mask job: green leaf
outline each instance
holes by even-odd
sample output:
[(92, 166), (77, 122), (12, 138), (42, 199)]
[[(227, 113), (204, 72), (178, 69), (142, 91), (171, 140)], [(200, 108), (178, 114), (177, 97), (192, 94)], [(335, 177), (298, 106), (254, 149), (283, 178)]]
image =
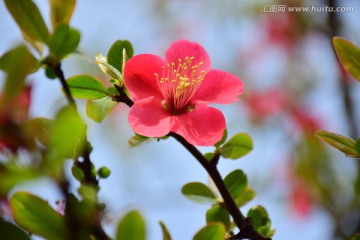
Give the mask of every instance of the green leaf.
[(116, 90), (115, 86), (111, 86), (107, 88), (107, 91), (112, 95), (116, 95), (117, 94), (117, 90)]
[(356, 233), (351, 239), (352, 240), (360, 240), (360, 233)]
[(111, 173), (111, 170), (109, 168), (105, 167), (101, 167), (98, 171), (98, 173), (97, 171), (99, 177), (104, 179), (109, 177)]
[(121, 220), (118, 225), (117, 233), (116, 236), (116, 240), (145, 240), (146, 236), (146, 232), (144, 219), (138, 211), (133, 210), (125, 215)]
[(97, 190), (95, 186), (93, 185), (85, 184), (81, 184), (78, 190), (78, 194), (79, 193), (81, 197), (82, 195), (83, 200), (91, 204), (93, 204), (97, 203)]
[(192, 183), (185, 184), (182, 188), (181, 190), (184, 195), (191, 200), (195, 202), (202, 203), (209, 203), (213, 204), (216, 203), (216, 198), (214, 194), (210, 189), (209, 187), (202, 183), (198, 182), (190, 182)]
[(333, 147), (339, 150), (344, 153), (348, 156), (357, 156), (358, 154), (355, 147), (355, 142), (356, 141), (351, 138), (338, 134), (323, 130), (320, 130), (315, 133), (315, 137), (316, 136)]
[(87, 75), (76, 75), (78, 76), (74, 76), (67, 79), (67, 83), (70, 89), (70, 91), (73, 97), (77, 98), (86, 99), (96, 99), (103, 98), (108, 96), (108, 92), (105, 86), (97, 79), (91, 76)]
[(45, 70), (45, 73), (46, 77), (52, 80), (57, 78), (57, 74), (55, 72), (53, 68), (47, 65), (44, 66)]
[(33, 180), (39, 177), (40, 175), (39, 171), (36, 169), (29, 167), (23, 166), (13, 161), (6, 163), (0, 163), (0, 197), (2, 196), (6, 196), (11, 189), (18, 184), (22, 183), (26, 181)]
[(172, 240), (171, 236), (167, 228), (163, 222), (161, 221), (159, 221), (159, 223), (161, 227), (163, 235), (163, 240)]
[(221, 224), (209, 224), (203, 228), (198, 232), (196, 234), (193, 239), (194, 240), (225, 240), (225, 236), (226, 232), (224, 226)]
[[(120, 71), (108, 63), (106, 57), (100, 54), (97, 54), (95, 60), (96, 63), (102, 71), (104, 73), (110, 77), (111, 78), (113, 78), (110, 80), (116, 79), (118, 83), (120, 81), (122, 81), (122, 75)], [(116, 82), (113, 83), (114, 85)]]
[(16, 223), (29, 232), (40, 236), (50, 240), (59, 240), (68, 239), (69, 234), (66, 227), (65, 222), (61, 215), (51, 208), (47, 202), (43, 200), (38, 197), (25, 192), (16, 192), (10, 199), (10, 206), (12, 211), (13, 217)]
[(216, 223), (221, 223), (225, 226), (226, 230), (229, 230), (231, 225), (230, 216), (226, 209), (218, 205), (215, 205), (206, 212), (206, 220), (207, 224)]
[(111, 111), (115, 106), (118, 103), (114, 101), (109, 97), (107, 96), (99, 99), (91, 100), (87, 101), (86, 110), (87, 116), (96, 122), (100, 123)]
[(108, 52), (107, 55), (107, 62), (114, 67), (119, 71), (122, 73), (123, 61), (123, 49), (127, 50), (126, 51), (126, 55), (127, 59), (129, 59), (133, 56), (133, 52), (134, 53), (132, 44), (127, 40), (117, 40), (111, 47)]
[(53, 35), (51, 37), (49, 45), (50, 51), (52, 54), (60, 58), (61, 58), (75, 51), (80, 41), (80, 35), (79, 31), (73, 28), (71, 28), (67, 25), (59, 25), (55, 30)]
[(45, 146), (48, 146), (49, 142), (49, 133), (52, 126), (53, 126), (54, 120), (49, 119), (40, 117), (38, 118), (36, 118), (29, 121), (29, 125), (33, 135)]
[(58, 25), (63, 24), (69, 24), (72, 15), (75, 8), (76, 2), (76, 0), (50, 0), (51, 16), (51, 20), (53, 28), (55, 29)]
[(151, 138), (137, 134), (136, 132), (135, 135), (131, 137), (128, 141), (130, 147), (136, 147), (141, 145), (153, 139)]
[(217, 147), (217, 148), (221, 146), (226, 140), (228, 136), (228, 132), (227, 129), (225, 129), (223, 135), (222, 139), (217, 143), (216, 142), (215, 147)]
[(13, 74), (18, 72), (14, 72), (19, 70), (19, 66), (23, 66), (25, 65), (27, 66), (26, 71), (28, 73), (33, 73), (37, 71), (40, 67), (40, 63), (30, 52), (24, 45), (20, 45), (6, 52), (1, 56), (0, 61), (0, 70), (1, 70), (9, 74), (13, 73)]
[(42, 17), (40, 12), (37, 7), (32, 0), (4, 0), (7, 8), (25, 36), (25, 39), (29, 39), (31, 41), (39, 41), (44, 43), (48, 43), (49, 33), (46, 25)]
[(50, 138), (49, 145), (57, 150), (63, 156), (72, 156), (77, 145), (83, 145), (84, 143), (85, 135), (86, 131), (86, 127), (78, 114), (75, 109), (69, 106), (64, 108), (60, 110), (56, 117), (53, 125), (50, 132)]
[(34, 70), (34, 68), (37, 63), (37, 61), (23, 44), (9, 51), (4, 54), (0, 59), (0, 69), (7, 73), (7, 77), (6, 79), (4, 92), (6, 97), (10, 98), (14, 98), (17, 94), (23, 90), (24, 85), (25, 77)]
[(334, 37), (333, 40), (333, 44), (337, 55), (340, 61), (344, 67), (353, 77), (359, 81), (360, 81), (360, 48), (354, 45), (354, 44), (347, 40), (343, 38), (339, 37)]
[(213, 160), (213, 158), (215, 155), (215, 153), (214, 152), (208, 152), (204, 154), (204, 156), (209, 162), (212, 158)]
[(355, 144), (355, 148), (358, 154), (360, 155), (360, 138), (356, 140)]
[(233, 198), (234, 199), (236, 199), (238, 197), (246, 190), (247, 186), (248, 183), (246, 174), (241, 170), (237, 169), (232, 172), (225, 177), (224, 182), (229, 191)]
[(97, 210), (98, 205), (92, 202), (88, 201), (79, 201), (73, 194), (69, 194), (66, 204), (65, 213), (65, 219), (68, 225), (69, 226), (76, 224), (78, 228), (79, 234), (85, 237), (78, 239), (88, 239), (90, 232), (89, 226), (94, 226), (95, 222), (97, 222), (98, 214), (98, 208)]
[(86, 127), (82, 120), (74, 108), (70, 106), (67, 106), (59, 111), (50, 130), (49, 135), (49, 145), (45, 163), (46, 169), (50, 171), (50, 174), (54, 174), (54, 178), (60, 174), (64, 160), (71, 157), (80, 155), (80, 154), (85, 146), (86, 141)]
[(246, 155), (253, 149), (253, 145), (251, 137), (248, 134), (244, 133), (239, 133), (234, 136), (221, 147), (220, 152), (221, 156), (225, 158), (236, 159), (237, 159)]
[(238, 207), (242, 207), (243, 206), (252, 200), (256, 197), (256, 193), (253, 189), (248, 186), (245, 191), (240, 194), (235, 200), (236, 203)]
[(83, 182), (85, 178), (85, 174), (83, 170), (81, 168), (74, 164), (71, 169), (72, 174), (76, 180), (77, 179), (79, 182)]
[(254, 207), (253, 207), (248, 211), (247, 216), (247, 217), (252, 219), (254, 229), (258, 231), (261, 234), (266, 237), (272, 237), (272, 236), (275, 232), (275, 230), (271, 230), (271, 221), (265, 208), (259, 205)]
[(4, 240), (30, 240), (30, 236), (17, 226), (9, 222), (8, 222), (1, 220), (0, 221), (0, 233), (2, 233), (1, 239)]

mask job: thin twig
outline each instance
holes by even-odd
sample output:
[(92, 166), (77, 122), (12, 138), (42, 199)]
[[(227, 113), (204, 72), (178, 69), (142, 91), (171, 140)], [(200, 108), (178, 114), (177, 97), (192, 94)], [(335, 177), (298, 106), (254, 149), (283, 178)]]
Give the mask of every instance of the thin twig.
[(60, 81), (61, 84), (64, 91), (66, 97), (68, 101), (71, 106), (75, 106), (75, 102), (74, 99), (71, 94), (69, 87), (66, 82), (66, 80), (61, 67), (61, 62), (54, 64), (54, 66), (52, 66), (55, 73)]
[[(98, 181), (93, 174), (92, 168), (92, 164), (90, 158), (90, 144), (86, 141), (83, 151), (83, 161), (81, 162), (77, 161), (75, 164), (80, 168), (81, 168), (84, 174), (84, 179), (81, 183), (89, 184), (97, 188), (98, 186)], [(63, 72), (61, 66), (61, 62), (49, 65), (53, 70), (59, 79), (65, 94), (70, 106), (76, 108), (75, 101), (71, 94), (70, 89), (67, 83)], [(100, 218), (93, 227), (93, 235), (99, 240), (109, 240), (111, 239), (105, 232), (102, 227)], [(64, 179), (60, 184), (59, 184), (64, 195), (65, 195), (66, 200), (67, 204), (69, 199), (70, 194), (68, 189), (69, 185), (68, 181)], [(74, 226), (70, 225), (69, 228), (75, 231), (80, 229), (74, 229)], [(71, 236), (71, 240), (76, 236), (76, 234), (73, 236)], [(70, 215), (71, 216), (75, 213), (71, 212)], [(87, 137), (84, 138), (87, 139)]]

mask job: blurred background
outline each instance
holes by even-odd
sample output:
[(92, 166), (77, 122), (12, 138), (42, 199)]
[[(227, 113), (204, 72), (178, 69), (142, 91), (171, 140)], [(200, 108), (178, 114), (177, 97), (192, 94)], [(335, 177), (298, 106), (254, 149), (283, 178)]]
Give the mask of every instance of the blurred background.
[[(64, 61), (64, 72), (66, 77), (79, 74), (90, 74), (102, 79), (107, 80), (94, 62), (96, 53), (106, 54), (112, 43), (119, 39), (127, 39), (133, 43), (135, 54), (150, 53), (162, 56), (172, 42), (181, 38), (199, 42), (209, 52), (213, 68), (230, 72), (240, 77), (245, 84), (245, 90), (239, 102), (225, 106), (216, 105), (225, 115), (230, 136), (240, 132), (247, 132), (254, 140), (254, 151), (238, 161), (220, 160), (219, 168), (223, 176), (237, 168), (243, 169), (248, 175), (250, 185), (257, 193), (257, 197), (242, 209), (244, 213), (252, 206), (259, 204), (267, 208), (276, 232), (274, 239), (310, 240), (329, 239), (344, 239), (347, 235), (360, 230), (360, 204), (354, 190), (354, 183), (359, 173), (356, 161), (323, 144), (313, 136), (317, 129), (324, 129), (359, 138), (360, 102), (360, 84), (353, 79), (338, 65), (331, 43), (332, 36), (342, 36), (360, 46), (360, 2), (356, 0), (333, 1), (309, 0), (304, 1), (200, 0), (193, 1), (167, 0), (130, 1), (112, 0), (79, 0), (70, 24), (81, 31), (80, 54), (72, 56)], [(162, 233), (157, 221), (162, 220), (167, 226), (174, 240), (190, 239), (205, 223), (205, 213), (209, 206), (193, 203), (180, 194), (181, 186), (191, 181), (208, 182), (207, 174), (193, 157), (173, 139), (158, 142), (152, 141), (140, 147), (130, 148), (127, 141), (134, 134), (127, 123), (128, 107), (119, 103), (112, 113), (100, 124), (88, 119), (84, 113), (85, 103), (81, 99), (78, 103), (88, 124), (89, 139), (94, 148), (91, 157), (96, 167), (107, 166), (113, 171), (110, 177), (100, 181), (100, 200), (107, 204), (106, 229), (112, 236), (118, 219), (130, 209), (139, 209), (146, 219), (149, 240), (161, 239)], [(29, 76), (27, 80), (32, 87), (29, 116), (53, 118), (59, 108), (66, 104), (59, 82), (48, 80), (43, 71)], [(21, 33), (2, 2), (0, 2), (0, 56), (12, 47), (22, 42)], [(55, 183), (46, 179), (19, 185), (13, 190), (26, 189), (39, 195), (55, 207), (62, 196)], [(48, 0), (34, 0), (45, 17), (50, 27)], [(353, 7), (347, 10), (331, 14), (324, 7)], [(309, 6), (313, 11), (289, 12), (292, 6)], [(4, 82), (5, 76), (0, 72), (0, 85)], [(76, 182), (72, 180), (72, 189), (76, 192)], [(213, 148), (200, 148), (205, 153)]]

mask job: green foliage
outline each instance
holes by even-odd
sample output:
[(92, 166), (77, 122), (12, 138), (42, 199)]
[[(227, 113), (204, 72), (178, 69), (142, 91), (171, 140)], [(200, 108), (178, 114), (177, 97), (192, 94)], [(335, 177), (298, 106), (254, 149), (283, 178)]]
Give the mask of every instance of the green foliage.
[(359, 155), (356, 149), (355, 145), (355, 141), (351, 138), (338, 134), (323, 130), (320, 130), (315, 133), (315, 137), (316, 136), (333, 147), (344, 153), (348, 156), (351, 157), (355, 157)]
[(202, 183), (198, 182), (192, 182), (186, 184), (182, 187), (181, 191), (186, 197), (195, 202), (202, 203), (208, 203), (212, 204), (216, 203), (216, 198), (214, 194), (210, 189), (209, 187)]
[(354, 235), (351, 239), (352, 240), (360, 240), (360, 233), (358, 233)]
[(111, 170), (109, 168), (105, 167), (101, 167), (98, 171), (97, 173), (99, 177), (104, 179), (109, 177), (111, 173)]
[(238, 207), (242, 207), (243, 206), (252, 200), (256, 197), (256, 193), (253, 189), (248, 186), (247, 187), (235, 200), (236, 203)]
[[(15, 74), (14, 67), (15, 69), (14, 65), (16, 65), (16, 69), (19, 70), (19, 65), (22, 70), (22, 71), (27, 70), (24, 72), (29, 73), (33, 73), (37, 71), (40, 67), (40, 63), (28, 50), (25, 45), (20, 45), (6, 52), (1, 56), (0, 61), (0, 69), (8, 74)], [(32, 56), (27, 56), (30, 54)], [(24, 60), (21, 58), (25, 58)]]
[(115, 106), (118, 102), (113, 101), (111, 97), (107, 96), (99, 99), (90, 100), (87, 102), (86, 109), (87, 116), (96, 122), (100, 123), (111, 111)]
[(45, 23), (37, 7), (32, 0), (16, 0), (18, 1), (10, 0), (4, 0), (7, 8), (16, 22), (20, 28), (26, 40), (32, 43), (39, 41), (47, 44), (49, 39), (49, 32)]
[(90, 226), (93, 226), (97, 220), (96, 219), (98, 216), (96, 212), (97, 205), (94, 204), (94, 202), (87, 201), (86, 200), (79, 201), (74, 195), (70, 194), (67, 201), (65, 211), (65, 219), (67, 226), (71, 226), (75, 228), (76, 234), (75, 236), (73, 231), (71, 231), (72, 237), (75, 237), (75, 239), (89, 239), (89, 235), (91, 230)]
[(75, 8), (76, 2), (76, 0), (50, 0), (51, 16), (51, 22), (54, 29), (59, 25), (64, 24), (69, 24), (72, 15)]
[(221, 147), (220, 152), (221, 156), (225, 158), (233, 159), (234, 160), (242, 157), (248, 154), (253, 148), (253, 143), (251, 137), (246, 133), (239, 133), (234, 136)]
[(50, 172), (53, 176), (59, 176), (64, 160), (64, 159), (80, 155), (85, 145), (86, 126), (85, 126), (80, 117), (76, 111), (73, 107), (67, 106), (69, 107), (65, 107), (59, 111), (49, 132), (49, 145), (45, 164)]
[(38, 235), (45, 238), (49, 240), (59, 240), (68, 239), (69, 234), (65, 224), (65, 222), (61, 215), (51, 208), (47, 202), (35, 196), (25, 192), (16, 192), (10, 199), (10, 205), (15, 222), (30, 233)]
[(6, 163), (0, 163), (0, 198), (1, 196), (5, 197), (12, 188), (16, 185), (23, 182), (35, 179), (40, 176), (40, 174), (38, 170), (32, 167), (22, 166), (21, 164), (17, 163), (14, 161), (10, 161)]
[(217, 205), (214, 205), (213, 207), (209, 209), (206, 213), (206, 220), (207, 224), (216, 223), (220, 223), (224, 225), (226, 230), (230, 230), (231, 225), (230, 216), (227, 210), (221, 206)]
[(136, 147), (141, 145), (145, 143), (150, 141), (153, 138), (151, 138), (137, 134), (136, 132), (135, 135), (131, 137), (128, 141), (130, 147)]
[(158, 223), (160, 224), (163, 235), (163, 240), (172, 240), (171, 236), (167, 228), (163, 222), (161, 221)]
[(229, 191), (233, 198), (234, 199), (236, 199), (238, 197), (246, 190), (247, 186), (248, 183), (246, 174), (241, 170), (237, 169), (238, 170), (235, 170), (229, 174), (224, 178), (224, 182)]
[(133, 210), (126, 214), (119, 222), (116, 236), (116, 240), (145, 240), (146, 238), (146, 231), (144, 219), (138, 211)]
[(71, 169), (72, 174), (76, 180), (77, 179), (80, 183), (81, 182), (85, 179), (85, 174), (83, 170), (75, 164), (74, 164)]
[(80, 41), (80, 35), (79, 31), (73, 28), (71, 28), (67, 25), (60, 25), (58, 26), (57, 26), (52, 36), (51, 35), (49, 46), (51, 54), (59, 58), (61, 58), (75, 51)]
[[(124, 65), (124, 60), (129, 59), (133, 56), (134, 52), (132, 44), (127, 40), (117, 40), (117, 41), (113, 43), (107, 54), (107, 63), (108, 63), (122, 73), (123, 63)], [(126, 52), (126, 59), (124, 59), (124, 48)]]
[(2, 240), (30, 240), (30, 236), (17, 226), (9, 222), (8, 222), (1, 220), (0, 221), (0, 233), (3, 233), (1, 237)]
[(203, 228), (198, 232), (196, 234), (193, 239), (194, 240), (225, 240), (225, 233), (226, 235), (225, 226), (224, 228), (223, 224), (209, 224)]
[(0, 69), (4, 71), (7, 75), (4, 92), (8, 98), (13, 98), (23, 89), (24, 85), (25, 77), (30, 73), (34, 71), (37, 67), (37, 61), (23, 44), (9, 51), (4, 54), (0, 59)]
[(238, 207), (242, 207), (243, 206), (256, 197), (256, 193), (253, 189), (248, 186), (248, 182), (246, 174), (241, 170), (237, 169), (230, 173), (225, 177), (224, 182), (229, 191), (236, 203)]
[(356, 140), (355, 144), (355, 148), (359, 156), (360, 154), (360, 138)]
[(90, 204), (95, 206), (95, 205), (97, 202), (97, 188), (92, 185), (86, 184), (81, 184), (79, 188), (78, 187), (78, 192), (82, 197), (84, 201), (90, 203)]
[(57, 76), (53, 68), (47, 65), (44, 66), (45, 70), (45, 74), (47, 78), (52, 79), (56, 79), (57, 77)]
[(269, 238), (273, 236), (275, 232), (275, 230), (271, 228), (271, 221), (265, 208), (261, 206), (255, 206), (250, 209), (247, 214), (247, 217), (251, 219), (253, 224), (254, 229), (264, 236)]
[(42, 144), (47, 147), (49, 144), (49, 132), (52, 126), (53, 126), (54, 120), (49, 119), (40, 117), (38, 118), (36, 118), (29, 121), (29, 125), (33, 135)]
[(355, 45), (349, 41), (343, 38), (339, 37), (334, 37), (333, 40), (333, 44), (337, 55), (340, 61), (344, 67), (356, 80), (360, 81), (360, 48)]
[(215, 147), (217, 147), (217, 148), (221, 146), (226, 140), (228, 136), (228, 132), (227, 129), (225, 129), (223, 135), (222, 139), (217, 143), (216, 142)]
[(67, 79), (67, 83), (70, 89), (71, 94), (74, 98), (89, 99), (97, 99), (107, 97), (109, 93), (108, 92), (105, 86), (97, 79), (91, 76), (87, 75), (76, 75), (78, 76), (73, 76)]
[(204, 156), (209, 162), (212, 158), (213, 160), (213, 158), (215, 155), (215, 153), (214, 152), (208, 152), (204, 154)]
[(95, 61), (96, 63), (103, 72), (111, 78), (113, 78), (109, 81), (113, 81), (113, 84), (117, 83), (120, 81), (122, 81), (122, 75), (120, 71), (108, 63), (106, 57), (100, 54), (97, 54), (96, 57)]

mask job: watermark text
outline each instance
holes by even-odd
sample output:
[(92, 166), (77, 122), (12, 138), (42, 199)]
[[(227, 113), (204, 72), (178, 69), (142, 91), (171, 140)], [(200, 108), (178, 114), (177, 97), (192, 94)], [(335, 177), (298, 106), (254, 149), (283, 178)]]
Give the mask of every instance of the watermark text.
[(264, 13), (272, 13), (291, 12), (295, 13), (306, 12), (351, 12), (355, 11), (353, 6), (345, 6), (333, 7), (325, 5), (317, 6), (319, 5), (303, 6), (290, 6), (274, 4), (263, 4), (262, 7), (261, 11)]

